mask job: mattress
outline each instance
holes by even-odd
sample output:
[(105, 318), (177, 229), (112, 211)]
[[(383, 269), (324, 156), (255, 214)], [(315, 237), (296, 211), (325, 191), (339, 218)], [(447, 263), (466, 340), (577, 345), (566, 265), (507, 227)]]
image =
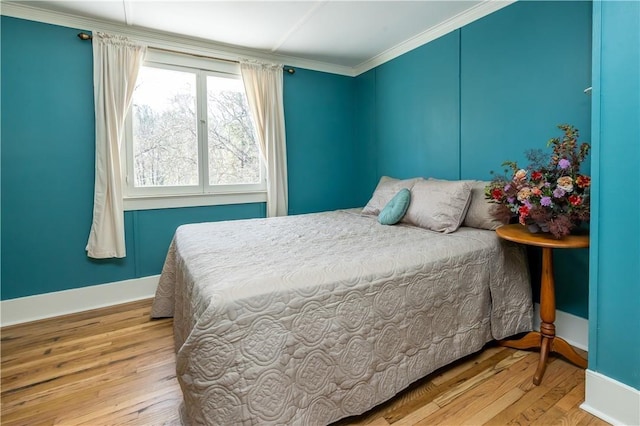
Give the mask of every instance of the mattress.
[(382, 226), (373, 217), (352, 211), (333, 211), (306, 215), (186, 225), (179, 227), (169, 249), (152, 309), (152, 317), (173, 317), (178, 380), (183, 392), (182, 416), (184, 424), (285, 424), (320, 425), (365, 412), (436, 369), (480, 349), (489, 341), (532, 330), (532, 302), (526, 258), (522, 247), (499, 239), (494, 232), (464, 227), (448, 235), (406, 225)]

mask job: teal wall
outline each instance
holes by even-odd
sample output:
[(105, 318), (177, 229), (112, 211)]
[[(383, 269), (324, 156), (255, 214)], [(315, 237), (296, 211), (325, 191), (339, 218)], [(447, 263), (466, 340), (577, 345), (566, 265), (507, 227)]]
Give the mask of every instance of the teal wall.
[(376, 126), (376, 94), (375, 90), (376, 84), (376, 71), (372, 70), (355, 77), (355, 87), (356, 109), (354, 115), (354, 130), (356, 141), (356, 150), (360, 153), (359, 159), (354, 166), (356, 168), (360, 183), (360, 190), (356, 192), (356, 196), (355, 201), (357, 205), (362, 206), (366, 205), (377, 184), (377, 141)]
[(459, 69), (459, 30), (420, 47), (376, 68), (376, 118), (374, 122), (377, 138), (377, 174), (404, 178), (418, 176), (431, 176), (450, 179), (459, 179), (459, 141), (460, 116)]
[[(559, 135), (556, 124), (569, 123), (580, 129), (583, 141), (590, 141), (590, 98), (582, 91), (591, 84), (591, 2), (539, 2), (516, 3), (371, 70), (365, 81), (373, 80), (363, 93), (358, 92), (359, 99), (375, 103), (375, 113), (369, 124), (377, 154), (374, 170), (367, 179), (374, 183), (382, 174), (400, 177), (427, 176), (450, 179), (490, 179), (490, 170), (501, 171), (500, 163), (512, 159), (526, 164), (524, 151), (534, 148), (544, 149), (549, 138)], [(555, 251), (557, 303), (560, 310), (586, 318), (588, 313), (588, 249)], [(589, 173), (589, 164), (583, 170)]]
[[(2, 46), (1, 57), (1, 129), (2, 147), (1, 170), (1, 243), (2, 247), (1, 296), (2, 300), (158, 274), (176, 227), (183, 223), (265, 217), (265, 203), (206, 207), (125, 212), (127, 258), (97, 261), (87, 258), (85, 248), (91, 222), (94, 178), (94, 124), (91, 44), (75, 37), (79, 30), (2, 16), (1, 25)], [(299, 70), (294, 76), (285, 75), (286, 107), (285, 118), (288, 127), (290, 211), (296, 213), (324, 210), (353, 206), (350, 196), (360, 185), (348, 165), (355, 161), (355, 143), (352, 132), (354, 105), (353, 79), (327, 74)], [(354, 182), (351, 187), (342, 182)]]
[(355, 86), (353, 78), (303, 69), (297, 69), (294, 75), (285, 75), (284, 98), (287, 139), (287, 154), (289, 190), (289, 214), (297, 214), (331, 210), (357, 206), (355, 193), (361, 192), (358, 170), (354, 165), (358, 163), (359, 159), (354, 131), (355, 97)]
[[(561, 134), (556, 125), (562, 123), (570, 123), (580, 130), (582, 141), (591, 141), (591, 98), (583, 92), (591, 83), (591, 2), (551, 2), (527, 1), (514, 4), (463, 28), (461, 38), (461, 124), (461, 178), (489, 179), (489, 170), (501, 171), (500, 163), (505, 160), (516, 160), (521, 164), (527, 164), (524, 153), (527, 149), (538, 148), (545, 149), (548, 139)], [(584, 318), (588, 318), (589, 249), (554, 250), (557, 305), (559, 309)], [(537, 249), (531, 249), (531, 259), (537, 261), (541, 257)], [(590, 173), (590, 164), (585, 162), (582, 171)], [(539, 277), (537, 269), (531, 274), (534, 279)], [(532, 262), (532, 268), (540, 264)]]
[(594, 2), (593, 25), (594, 44), (593, 81), (593, 180), (594, 188), (592, 214), (597, 219), (591, 229), (591, 261), (589, 325), (589, 369), (593, 370), (640, 390), (640, 202), (638, 197), (629, 195), (630, 188), (640, 184), (640, 52), (640, 3), (634, 1), (620, 2)]
[(590, 110), (591, 98), (582, 91), (591, 85), (591, 2), (548, 2), (528, 1), (516, 3), (461, 29), (461, 135), (462, 141), (461, 164), (461, 178), (490, 178), (489, 170), (500, 171), (501, 160), (512, 159), (526, 165), (524, 151), (533, 148), (545, 149), (549, 138), (562, 134), (555, 125), (568, 122), (580, 129), (582, 138), (590, 142)]

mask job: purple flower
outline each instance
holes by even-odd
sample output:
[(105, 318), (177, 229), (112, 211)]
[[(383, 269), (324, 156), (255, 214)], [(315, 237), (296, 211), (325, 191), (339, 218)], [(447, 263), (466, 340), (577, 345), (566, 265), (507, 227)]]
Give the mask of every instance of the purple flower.
[(543, 206), (550, 206), (552, 203), (551, 197), (547, 196), (542, 196), (540, 200), (540, 204)]
[(564, 196), (566, 192), (561, 188), (557, 187), (553, 192), (553, 196), (556, 198), (560, 198)]
[(511, 189), (511, 185), (509, 184), (508, 184), (504, 187), (504, 191), (507, 192)]
[(558, 163), (558, 167), (563, 170), (568, 168), (571, 164), (568, 160), (563, 158), (564, 159), (560, 159)]
[(551, 183), (549, 182), (545, 182), (544, 185), (544, 187), (548, 187), (547, 188), (551, 186)]
[(509, 204), (514, 204), (515, 200), (515, 197), (509, 197), (508, 196), (507, 201)]
[(526, 199), (522, 202), (523, 204), (523, 205), (527, 207), (529, 209), (533, 208), (532, 207), (532, 206), (528, 199)]

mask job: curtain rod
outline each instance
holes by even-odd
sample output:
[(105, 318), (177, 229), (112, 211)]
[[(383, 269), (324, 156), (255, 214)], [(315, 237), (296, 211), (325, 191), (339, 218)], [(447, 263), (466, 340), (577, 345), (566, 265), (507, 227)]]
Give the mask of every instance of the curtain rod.
[[(221, 58), (192, 53), (182, 52), (174, 50), (156, 47), (148, 47), (151, 49), (165, 52), (192, 56), (201, 58), (227, 62), (232, 63), (238, 63), (240, 61)], [(92, 40), (93, 36), (85, 32), (81, 32), (76, 35), (83, 41)], [(283, 70), (290, 74), (295, 74), (295, 69), (291, 67), (284, 67)]]

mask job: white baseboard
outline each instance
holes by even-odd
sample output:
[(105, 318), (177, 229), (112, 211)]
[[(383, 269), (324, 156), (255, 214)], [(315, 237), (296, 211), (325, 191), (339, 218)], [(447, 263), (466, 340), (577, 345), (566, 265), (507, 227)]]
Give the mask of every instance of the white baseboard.
[(153, 297), (159, 280), (159, 275), (79, 288), (1, 301), (0, 306), (0, 323), (1, 327), (47, 318), (130, 302)]
[(605, 421), (614, 425), (640, 425), (640, 391), (594, 371), (587, 370), (585, 378), (585, 401), (580, 408), (600, 418)]
[[(586, 351), (588, 351), (588, 320), (562, 311), (556, 311), (556, 319), (555, 323), (557, 335), (565, 340), (571, 345)], [(534, 306), (534, 330), (540, 330), (540, 310), (539, 305), (537, 302)]]

